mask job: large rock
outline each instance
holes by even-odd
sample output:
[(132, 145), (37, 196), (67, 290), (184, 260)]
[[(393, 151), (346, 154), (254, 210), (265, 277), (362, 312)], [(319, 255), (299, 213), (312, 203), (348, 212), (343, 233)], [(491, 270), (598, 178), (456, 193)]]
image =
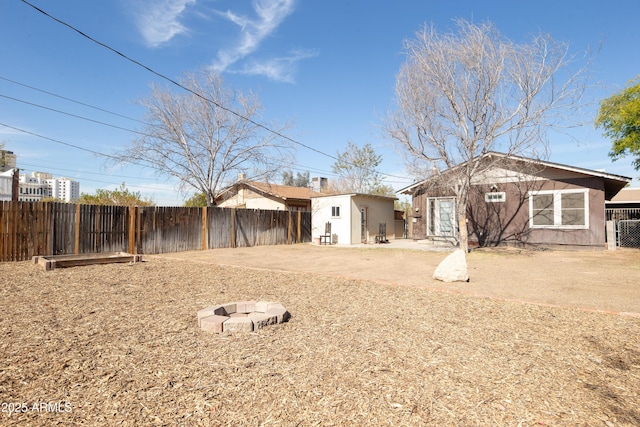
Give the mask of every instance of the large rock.
[(465, 251), (458, 249), (446, 257), (438, 266), (433, 274), (433, 278), (445, 282), (454, 282), (459, 281), (468, 282), (469, 280)]

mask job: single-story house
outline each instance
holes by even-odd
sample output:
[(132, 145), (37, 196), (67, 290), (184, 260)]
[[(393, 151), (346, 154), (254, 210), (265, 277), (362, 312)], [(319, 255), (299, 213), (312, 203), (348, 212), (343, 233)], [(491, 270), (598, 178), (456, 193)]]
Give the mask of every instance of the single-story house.
[(261, 182), (240, 180), (221, 191), (215, 198), (216, 207), (228, 207), (252, 209), (273, 210), (311, 211), (311, 196), (320, 194), (307, 187), (297, 187)]
[[(561, 245), (604, 248), (606, 243), (605, 202), (617, 195), (632, 179), (627, 177), (545, 161), (490, 152), (477, 159), (491, 166), (472, 178), (467, 209), (467, 229), (470, 246), (488, 246), (506, 244), (552, 246)], [(451, 189), (454, 172), (453, 168), (431, 176), (400, 190), (400, 194), (412, 195), (412, 213), (410, 217), (410, 236), (414, 239), (458, 239), (458, 226), (455, 195)]]
[[(318, 194), (311, 197), (312, 213), (312, 237), (315, 241), (319, 241), (320, 236), (324, 236), (327, 222), (331, 224), (330, 238), (329, 242), (336, 244), (345, 244), (374, 243), (378, 240), (395, 240), (395, 225), (394, 202), (397, 198), (393, 197), (354, 193), (345, 194)], [(381, 224), (384, 228), (384, 234), (381, 233)]]

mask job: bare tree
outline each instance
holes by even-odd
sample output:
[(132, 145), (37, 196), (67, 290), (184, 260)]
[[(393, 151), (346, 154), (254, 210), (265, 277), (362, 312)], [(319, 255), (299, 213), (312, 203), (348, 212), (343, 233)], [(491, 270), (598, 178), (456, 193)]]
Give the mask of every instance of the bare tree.
[(412, 173), (424, 178), (434, 171), (448, 170), (446, 185), (455, 196), (459, 228), (459, 246), (466, 251), (468, 243), (466, 216), (472, 178), (499, 165), (488, 161), (484, 155), (492, 151), (506, 153), (506, 157), (496, 157), (501, 161), (515, 155), (537, 159), (546, 158), (548, 151), (547, 130), (568, 123), (563, 115), (579, 108), (586, 85), (586, 67), (589, 63), (569, 54), (569, 45), (555, 41), (547, 34), (535, 35), (529, 43), (517, 44), (503, 37), (491, 23), (478, 25), (462, 20), (457, 20), (457, 32), (439, 33), (432, 27), (426, 26), (416, 34), (415, 39), (405, 41), (406, 59), (397, 77), (395, 110), (390, 112), (384, 129), (398, 147)]
[(140, 102), (147, 109), (146, 118), (147, 125), (142, 135), (127, 148), (118, 153), (118, 158), (125, 162), (143, 163), (155, 169), (159, 174), (176, 178), (182, 191), (192, 188), (199, 192), (204, 193), (209, 206), (214, 204), (216, 193), (240, 173), (250, 173), (252, 177), (268, 176), (279, 171), (282, 164), (291, 162), (292, 145), (279, 136), (285, 128), (268, 128), (258, 122), (262, 108), (257, 97), (252, 94), (244, 95), (225, 86), (220, 75), (205, 71), (187, 74), (179, 83), (192, 91), (178, 94), (167, 89), (153, 86), (149, 97)]

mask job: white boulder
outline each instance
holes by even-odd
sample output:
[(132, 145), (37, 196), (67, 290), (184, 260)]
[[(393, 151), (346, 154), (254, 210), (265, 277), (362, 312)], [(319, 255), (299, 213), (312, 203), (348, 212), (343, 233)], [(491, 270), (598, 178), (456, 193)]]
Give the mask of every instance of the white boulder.
[(434, 272), (433, 278), (445, 282), (454, 282), (459, 281), (468, 282), (469, 278), (465, 251), (458, 249), (446, 257), (438, 266)]

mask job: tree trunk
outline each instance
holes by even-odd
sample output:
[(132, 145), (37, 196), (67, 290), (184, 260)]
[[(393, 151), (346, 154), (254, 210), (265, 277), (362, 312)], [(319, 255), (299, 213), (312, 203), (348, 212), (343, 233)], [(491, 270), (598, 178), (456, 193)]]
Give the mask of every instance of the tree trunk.
[(459, 235), (458, 233), (459, 248), (464, 251), (465, 255), (468, 251), (468, 235), (467, 222), (466, 209), (464, 210), (460, 210), (458, 213)]

